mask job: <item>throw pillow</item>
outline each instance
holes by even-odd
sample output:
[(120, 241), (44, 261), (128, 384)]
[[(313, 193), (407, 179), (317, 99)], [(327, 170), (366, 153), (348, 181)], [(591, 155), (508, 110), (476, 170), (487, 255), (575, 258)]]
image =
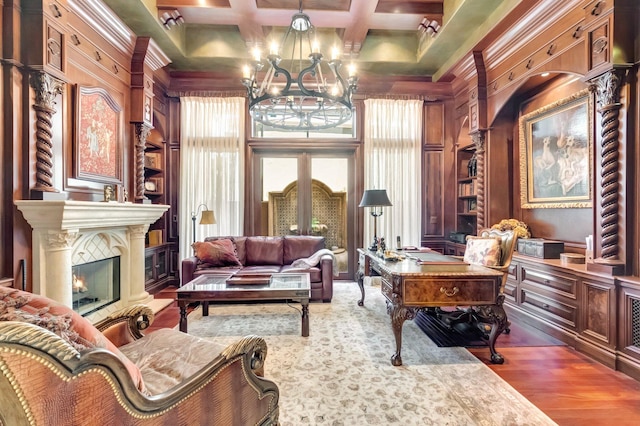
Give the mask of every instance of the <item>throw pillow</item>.
[(66, 306), (46, 297), (6, 287), (0, 287), (0, 321), (18, 321), (27, 322), (44, 328), (58, 335), (79, 351), (90, 350), (94, 348), (100, 348), (107, 349), (120, 359), (130, 374), (136, 386), (141, 392), (146, 393), (146, 389), (139, 368), (130, 360), (110, 341), (85, 318)]
[(501, 258), (501, 239), (498, 237), (480, 237), (468, 236), (463, 260), (468, 263), (486, 266), (499, 266)]
[(201, 262), (206, 263), (212, 266), (242, 266), (237, 257), (235, 247), (232, 240), (228, 239), (219, 239), (219, 240), (203, 242), (196, 242), (192, 244), (196, 256)]

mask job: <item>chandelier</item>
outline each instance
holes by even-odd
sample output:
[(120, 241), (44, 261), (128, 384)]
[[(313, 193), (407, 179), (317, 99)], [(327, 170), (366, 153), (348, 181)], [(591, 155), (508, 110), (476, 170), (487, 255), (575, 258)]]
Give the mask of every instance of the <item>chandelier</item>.
[[(329, 61), (324, 61), (315, 32), (315, 27), (311, 24), (309, 16), (302, 12), (302, 0), (301, 0), (299, 12), (294, 14), (279, 46), (276, 42), (271, 45), (266, 60), (268, 69), (261, 73), (266, 64), (261, 61), (261, 51), (254, 48), (252, 64), (244, 66), (242, 83), (247, 89), (250, 112), (254, 120), (266, 126), (287, 131), (304, 131), (334, 128), (348, 121), (352, 116), (352, 94), (356, 91), (358, 79), (353, 65), (348, 67), (348, 76), (346, 80), (341, 74), (342, 63), (338, 49), (334, 47)], [(290, 56), (284, 59), (280, 52), (291, 52)], [(261, 82), (258, 74), (263, 74)]]

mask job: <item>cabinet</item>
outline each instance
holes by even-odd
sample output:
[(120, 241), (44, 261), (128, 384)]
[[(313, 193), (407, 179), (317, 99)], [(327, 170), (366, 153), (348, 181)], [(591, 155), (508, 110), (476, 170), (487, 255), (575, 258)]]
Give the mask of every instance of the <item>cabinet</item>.
[(457, 191), (456, 212), (456, 231), (460, 233), (471, 234), (475, 234), (477, 225), (477, 165), (475, 151), (475, 145), (471, 144), (457, 149), (456, 158)]
[(614, 277), (588, 272), (584, 264), (562, 265), (558, 259), (538, 259), (518, 254), (513, 258), (505, 287), (505, 304), (508, 308), (508, 315), (515, 317), (563, 341), (611, 368), (615, 368), (620, 359), (616, 353), (618, 307), (616, 303), (616, 285)]
[(157, 245), (159, 246), (149, 247), (145, 250), (145, 290), (152, 294), (165, 287), (166, 281), (170, 279), (169, 268), (169, 244)]
[(445, 255), (454, 256), (464, 256), (465, 248), (466, 250), (466, 245), (449, 241), (447, 241), (445, 245), (444, 253)]

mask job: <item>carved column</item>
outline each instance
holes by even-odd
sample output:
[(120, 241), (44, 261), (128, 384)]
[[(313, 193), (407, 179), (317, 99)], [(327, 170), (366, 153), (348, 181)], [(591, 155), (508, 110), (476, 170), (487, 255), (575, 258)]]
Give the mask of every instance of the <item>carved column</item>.
[(603, 263), (616, 262), (619, 258), (619, 228), (618, 224), (619, 178), (619, 128), (620, 124), (619, 113), (622, 106), (620, 102), (620, 90), (624, 76), (624, 72), (619, 70), (612, 70), (594, 79), (591, 89), (596, 91), (597, 95), (598, 110), (601, 115), (601, 165), (600, 204), (601, 208), (600, 219), (600, 236), (601, 244), (600, 255), (594, 262)]
[(144, 202), (149, 199), (144, 195), (144, 161), (146, 141), (152, 128), (144, 123), (135, 123), (135, 139), (136, 137), (135, 146), (135, 200), (138, 202)]
[[(43, 295), (61, 303), (70, 308), (73, 306), (72, 273), (72, 247), (78, 235), (78, 230), (68, 230), (64, 231), (36, 231), (43, 240), (44, 253), (39, 253), (40, 257), (38, 265), (39, 274), (34, 273), (34, 293)], [(38, 256), (34, 255), (34, 264)]]
[(145, 289), (145, 235), (150, 225), (132, 225), (128, 227), (130, 258), (129, 283), (130, 283), (129, 294), (124, 297), (128, 297), (124, 302), (129, 305), (137, 303), (147, 303), (151, 298), (149, 294)]
[(478, 231), (481, 229), (485, 228), (485, 147), (485, 137), (486, 131), (479, 130), (470, 134), (475, 147), (477, 173), (476, 186), (477, 219), (476, 230)]
[(36, 183), (33, 190), (43, 192), (60, 192), (53, 187), (53, 154), (51, 138), (53, 134), (51, 118), (53, 114), (57, 112), (54, 107), (55, 103), (55, 98), (63, 92), (63, 82), (55, 78), (44, 72), (35, 72), (31, 74), (30, 82), (35, 92), (35, 103), (33, 107), (36, 112), (37, 125), (36, 138)]

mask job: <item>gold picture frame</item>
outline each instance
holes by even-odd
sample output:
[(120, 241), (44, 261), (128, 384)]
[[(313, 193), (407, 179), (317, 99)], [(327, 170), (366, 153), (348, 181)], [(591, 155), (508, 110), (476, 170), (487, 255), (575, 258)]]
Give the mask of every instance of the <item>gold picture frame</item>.
[(586, 89), (573, 95), (522, 116), (519, 121), (519, 142), (521, 201), (522, 208), (530, 209), (537, 208), (588, 208), (592, 206), (593, 140), (593, 116), (594, 112), (593, 95)]

